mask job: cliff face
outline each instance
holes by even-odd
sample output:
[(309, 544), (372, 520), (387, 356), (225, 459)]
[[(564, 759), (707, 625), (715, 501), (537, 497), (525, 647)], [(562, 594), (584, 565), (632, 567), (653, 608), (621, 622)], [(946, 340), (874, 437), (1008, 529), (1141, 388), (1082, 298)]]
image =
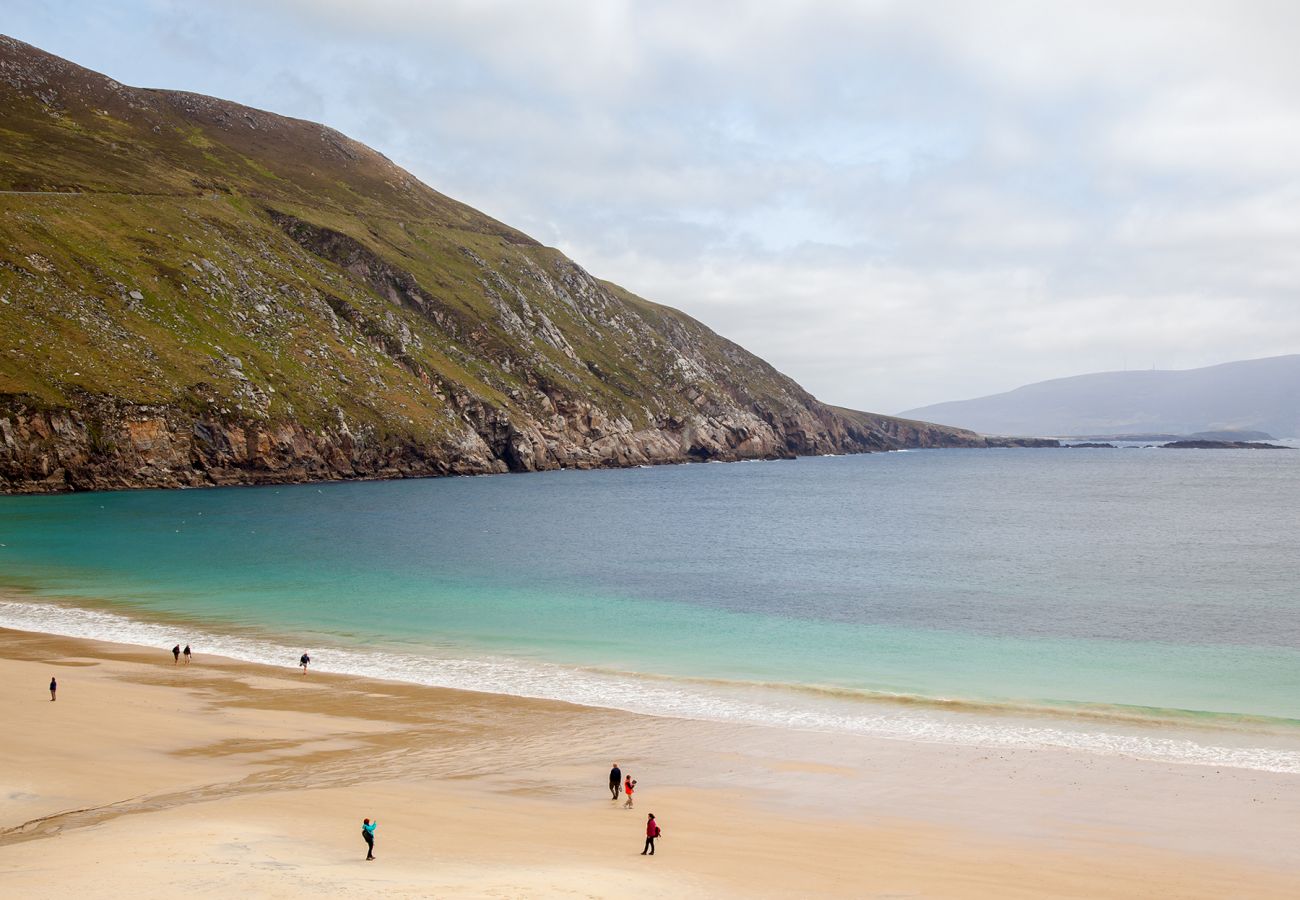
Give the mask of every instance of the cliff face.
[(571, 404), (565, 422), (554, 428), (531, 420), (519, 425), (493, 410), (481, 408), (479, 424), (462, 432), (458, 439), (437, 443), (396, 435), (381, 435), (368, 425), (353, 429), (342, 419), (336, 426), (310, 429), (295, 421), (276, 422), (197, 415), (178, 407), (124, 403), (110, 398), (88, 396), (72, 408), (43, 409), (12, 401), (0, 420), (0, 481), (9, 492), (32, 492), (279, 483), (358, 478), (390, 478), (654, 464), (709, 459), (776, 458), (803, 452), (866, 451), (871, 434), (842, 434), (838, 443), (814, 421), (791, 421), (771, 427), (749, 415), (696, 417), (660, 428), (633, 429), (624, 421), (610, 423), (599, 410), (587, 404)]
[(595, 279), (562, 254), (423, 185), (379, 154), (327, 128), (196, 95), (129, 88), (9, 38), (0, 41), (0, 351), (0, 490), (27, 491), (248, 483), (491, 472), (874, 451), (908, 446), (981, 445), (971, 433), (827, 407), (770, 366), (681, 313)]

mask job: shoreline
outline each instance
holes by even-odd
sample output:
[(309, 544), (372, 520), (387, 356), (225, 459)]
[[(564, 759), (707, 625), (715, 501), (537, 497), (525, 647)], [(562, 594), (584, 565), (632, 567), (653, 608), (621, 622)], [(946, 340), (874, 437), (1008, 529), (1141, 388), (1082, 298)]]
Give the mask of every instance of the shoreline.
[[(384, 680), (396, 683), (547, 702), (668, 719), (776, 728), (792, 733), (818, 733), (1002, 752), (1025, 748), (1204, 767), (1226, 767), (1300, 776), (1300, 732), (1293, 720), (1233, 714), (1149, 710), (1157, 715), (1132, 714), (1125, 708), (1052, 706), (885, 695), (812, 685), (745, 682), (639, 673), (494, 656), (442, 657), (407, 648), (338, 645), (336, 635), (305, 634), (319, 672)], [(0, 587), (0, 627), (74, 639), (107, 640), (141, 648), (170, 645), (180, 632), (199, 639), (196, 647), (244, 663), (275, 666), (278, 660), (295, 660), (299, 652), (255, 628), (231, 627), (228, 632), (212, 631), (182, 616), (170, 623), (166, 615), (82, 597), (57, 597), (13, 587)], [(26, 617), (16, 609), (41, 611)]]
[[(1300, 853), (1287, 833), (1300, 814), (1300, 778), (1048, 751), (997, 751), (660, 718), (560, 703), (265, 666), (201, 655), (189, 666), (174, 666), (167, 651), (0, 630), (0, 691), (16, 716), (3, 746), (11, 765), (0, 799), (0, 862), (8, 881), (32, 895), (140, 893), (155, 897), (181, 886), (200, 896), (245, 892), (288, 897), (312, 889), (407, 895), (481, 896), (496, 890), (522, 896), (621, 896), (653, 890), (683, 896), (868, 896), (895, 893), (961, 897), (1114, 896), (1293, 896), (1300, 887)], [(635, 811), (613, 811), (603, 782), (611, 758), (642, 782)], [(637, 868), (643, 810), (655, 811), (666, 834), (655, 870)], [(353, 821), (368, 813), (379, 819), (378, 862), (366, 869)], [(51, 705), (43, 689), (52, 671), (61, 676), (59, 701)], [(49, 838), (60, 841), (57, 865), (35, 852)], [(150, 852), (121, 854), (140, 840)]]

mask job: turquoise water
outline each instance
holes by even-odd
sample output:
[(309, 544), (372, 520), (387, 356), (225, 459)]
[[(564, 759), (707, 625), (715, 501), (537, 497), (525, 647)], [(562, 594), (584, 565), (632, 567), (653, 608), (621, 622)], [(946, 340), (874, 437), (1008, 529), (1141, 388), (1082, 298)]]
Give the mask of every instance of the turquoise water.
[(1053, 713), (1056, 731), (1095, 719), (1169, 721), (1280, 733), (1300, 727), (1300, 453), (1070, 450), (931, 451), (758, 463), (268, 488), (0, 498), (0, 582), (22, 590), (25, 600), (0, 604), (0, 623), (158, 645), (195, 640), (197, 649), (289, 663), (307, 648), (321, 667), (654, 712), (809, 727), (923, 733), (959, 727), (952, 710)]

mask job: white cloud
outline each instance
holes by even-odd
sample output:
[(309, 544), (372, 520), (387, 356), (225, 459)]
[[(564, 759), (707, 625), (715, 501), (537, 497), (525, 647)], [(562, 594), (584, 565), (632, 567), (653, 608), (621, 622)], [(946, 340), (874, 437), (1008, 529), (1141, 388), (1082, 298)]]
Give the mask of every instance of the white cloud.
[(1300, 119), (1294, 97), (1251, 96), (1224, 84), (1165, 95), (1115, 125), (1105, 147), (1116, 162), (1133, 164), (1154, 172), (1187, 172), (1211, 174), (1233, 182), (1250, 182), (1277, 175), (1294, 174), (1300, 154)]

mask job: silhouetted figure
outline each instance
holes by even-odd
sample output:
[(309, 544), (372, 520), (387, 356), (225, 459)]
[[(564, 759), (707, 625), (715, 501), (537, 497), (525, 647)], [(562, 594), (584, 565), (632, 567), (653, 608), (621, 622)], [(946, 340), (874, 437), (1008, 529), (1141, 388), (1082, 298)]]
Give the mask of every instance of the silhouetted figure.
[(609, 788), (611, 792), (611, 799), (617, 800), (621, 790), (622, 774), (618, 764), (614, 763), (609, 775)]
[(174, 665), (178, 663), (181, 652), (181, 648), (179, 644), (174, 646), (172, 651), (174, 658)]
[(58, 687), (56, 678), (52, 677), (50, 681), (49, 688), (51, 698), (51, 702), (56, 702), (56, 697), (57, 687)]
[(366, 861), (375, 860), (373, 853), (374, 845), (374, 832), (377, 827), (377, 821), (373, 823), (369, 818), (364, 818), (362, 828), (362, 835), (368, 847)]
[(183, 654), (187, 664), (191, 663), (192, 653), (191, 648), (188, 644), (184, 647)]
[(310, 660), (310, 656), (305, 652), (300, 656), (299, 664), (302, 668), (304, 674), (306, 674)]
[(650, 813), (647, 820), (645, 846), (641, 855), (654, 855), (655, 851), (655, 839), (661, 835), (661, 830), (656, 822), (654, 813)]

